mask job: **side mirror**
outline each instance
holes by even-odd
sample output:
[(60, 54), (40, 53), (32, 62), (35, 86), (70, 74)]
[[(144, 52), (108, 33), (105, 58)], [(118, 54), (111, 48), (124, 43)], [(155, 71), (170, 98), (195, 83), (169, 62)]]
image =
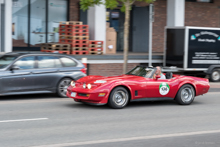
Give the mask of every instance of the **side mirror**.
[(12, 71), (15, 70), (19, 70), (20, 69), (17, 65), (13, 65), (10, 70)]
[(156, 80), (158, 80), (161, 76), (160, 75), (156, 75)]

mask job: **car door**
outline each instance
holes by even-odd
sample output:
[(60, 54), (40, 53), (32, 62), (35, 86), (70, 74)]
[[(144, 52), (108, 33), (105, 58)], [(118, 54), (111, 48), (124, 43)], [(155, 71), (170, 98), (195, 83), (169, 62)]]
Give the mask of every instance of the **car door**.
[[(36, 67), (35, 62), (35, 56), (27, 56), (17, 60), (8, 70), (3, 73), (1, 81), (2, 87), (1, 86), (1, 91), (2, 93), (25, 92), (33, 91), (35, 89), (33, 72)], [(19, 69), (15, 70), (11, 70), (12, 66), (15, 66)]]
[(173, 78), (171, 79), (160, 79), (156, 80), (154, 79), (150, 79), (148, 80), (147, 85), (146, 94), (148, 98), (158, 98), (162, 97), (163, 99), (163, 97), (170, 98), (174, 98), (177, 90), (178, 89), (179, 81), (177, 78)]
[(53, 91), (56, 86), (57, 82), (57, 80), (59, 80), (62, 75), (60, 74), (59, 73), (59, 68), (62, 67), (61, 62), (60, 62), (58, 57), (57, 56), (47, 55), (39, 55), (41, 56), (37, 56), (37, 69), (32, 73), (34, 74), (36, 78), (34, 83), (36, 87), (35, 91)]

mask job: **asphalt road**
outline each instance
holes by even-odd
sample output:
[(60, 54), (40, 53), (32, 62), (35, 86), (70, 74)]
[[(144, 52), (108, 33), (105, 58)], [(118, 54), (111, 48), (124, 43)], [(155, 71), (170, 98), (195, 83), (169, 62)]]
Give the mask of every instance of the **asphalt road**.
[(183, 106), (179, 105), (174, 101), (144, 102), (138, 102), (129, 104), (125, 109), (116, 110), (112, 109), (107, 106), (91, 106), (75, 102), (69, 98), (58, 98), (53, 95), (37, 95), (0, 97), (0, 147), (28, 147), (32, 146), (49, 147), (58, 147), (65, 146), (70, 147), (74, 146), (81, 147), (101, 147), (105, 146), (110, 147), (114, 146), (125, 147), (131, 147), (135, 146), (146, 147), (167, 147), (165, 146), (174, 147), (220, 147), (220, 91), (218, 92), (210, 92), (203, 96), (196, 97), (195, 101), (190, 106)]

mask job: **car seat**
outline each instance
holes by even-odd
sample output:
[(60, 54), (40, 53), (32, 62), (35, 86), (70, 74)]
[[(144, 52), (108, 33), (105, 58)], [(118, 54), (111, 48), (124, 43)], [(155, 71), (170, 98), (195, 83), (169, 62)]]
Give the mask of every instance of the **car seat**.
[(171, 72), (167, 72), (165, 76), (166, 76), (166, 79), (171, 79), (173, 75), (173, 73)]

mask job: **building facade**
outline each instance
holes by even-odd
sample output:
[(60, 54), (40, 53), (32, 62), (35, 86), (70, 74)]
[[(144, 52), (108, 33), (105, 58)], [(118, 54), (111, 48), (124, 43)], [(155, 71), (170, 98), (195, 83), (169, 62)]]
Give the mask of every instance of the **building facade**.
[[(120, 12), (120, 5), (117, 9), (111, 10), (106, 9), (105, 6), (96, 6), (85, 12), (80, 9), (79, 0), (0, 0), (0, 30), (1, 34), (0, 39), (0, 52), (23, 51), (40, 51), (40, 43), (51, 42), (58, 42), (58, 27), (60, 21), (82, 21), (90, 26), (90, 39), (105, 41), (106, 33), (106, 22), (109, 22), (111, 27), (115, 29), (117, 33), (117, 48), (118, 56), (112, 55), (103, 55), (103, 57), (87, 57), (90, 64), (90, 73), (95, 74), (98, 69), (98, 66), (101, 67), (100, 62), (106, 69), (106, 73), (103, 69), (103, 75), (116, 67), (118, 71), (122, 69), (123, 58), (120, 54), (123, 50), (123, 33), (124, 13)], [(188, 26), (211, 27), (220, 27), (220, 0), (156, 0), (154, 3), (154, 18), (152, 34), (152, 50), (154, 54), (153, 63), (162, 63), (162, 55), (164, 48), (164, 37), (165, 27)], [(149, 4), (142, 2), (135, 2), (131, 10), (130, 33), (130, 40), (129, 51), (132, 53), (148, 53), (149, 45)], [(148, 63), (147, 54), (144, 56), (139, 56), (131, 55), (128, 62), (129, 64), (129, 69), (140, 63)], [(108, 75), (112, 75), (115, 73), (107, 74)], [(161, 58), (157, 57), (161, 54)], [(106, 58), (110, 58), (107, 61)]]

